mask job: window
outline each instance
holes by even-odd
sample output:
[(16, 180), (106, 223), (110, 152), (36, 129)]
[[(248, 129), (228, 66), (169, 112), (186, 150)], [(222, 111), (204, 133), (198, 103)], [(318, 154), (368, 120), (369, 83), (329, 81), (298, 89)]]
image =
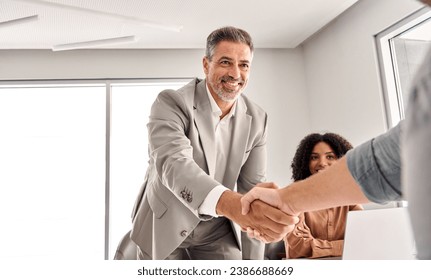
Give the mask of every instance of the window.
[(190, 80), (169, 81), (159, 80), (155, 81), (94, 81), (88, 82), (74, 81), (27, 83), (0, 83), (0, 189), (0, 210), (2, 214), (2, 230), (0, 234), (0, 259), (6, 258), (103, 260), (112, 259), (119, 241), (131, 227), (131, 212), (136, 196), (145, 174), (148, 159), (146, 126), (151, 105), (159, 92), (167, 88), (177, 89)]
[(111, 133), (110, 176), (111, 196), (110, 243), (110, 259), (113, 259), (118, 243), (121, 239), (131, 228), (131, 213), (137, 195), (143, 181), (148, 163), (148, 147), (147, 124), (151, 106), (157, 95), (161, 91), (168, 88), (175, 89), (180, 88), (185, 82), (165, 82), (163, 83), (127, 84), (118, 84), (112, 85), (112, 96)]
[(385, 30), (376, 36), (376, 40), (380, 65), (381, 78), (382, 82), (388, 127), (393, 127), (404, 118), (404, 109), (407, 104), (407, 100), (412, 81), (418, 68), (431, 45), (431, 12), (430, 8), (426, 7), (411, 15)]
[(0, 132), (0, 213), (2, 213), (1, 247), (0, 258), (30, 258), (46, 259), (57, 258), (104, 259), (104, 244), (103, 240), (104, 226), (105, 160), (105, 86), (100, 85), (34, 85), (22, 87), (0, 87)]
[[(413, 79), (427, 52), (431, 45), (431, 9), (427, 7), (416, 12), (380, 33), (376, 36), (376, 40), (380, 69), (387, 120), (387, 127), (391, 128), (404, 118), (404, 111), (408, 98)], [(406, 200), (396, 203), (400, 206), (407, 206)]]

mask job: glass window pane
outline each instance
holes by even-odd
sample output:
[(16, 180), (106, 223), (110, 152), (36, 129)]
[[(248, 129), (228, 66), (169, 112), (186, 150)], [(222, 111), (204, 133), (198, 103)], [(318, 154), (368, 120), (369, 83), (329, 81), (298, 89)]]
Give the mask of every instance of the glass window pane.
[(72, 86), (58, 85), (48, 87), (0, 88), (0, 172), (0, 213), (2, 213), (2, 229), (0, 233), (0, 258), (68, 259), (103, 260), (104, 256), (105, 153), (106, 93), (105, 86)]
[(428, 50), (431, 46), (431, 18), (426, 19), (428, 20), (423, 21), (411, 28), (391, 39), (393, 48), (393, 56), (396, 73), (396, 78), (399, 83), (399, 89), (401, 93), (403, 106), (401, 108), (405, 108), (411, 84), (419, 67), (422, 63), (426, 55)]
[(147, 124), (151, 106), (159, 92), (167, 88), (175, 89), (179, 88), (190, 80), (181, 82), (166, 82), (126, 85), (112, 85), (112, 106), (111, 127), (110, 176), (111, 196), (110, 203), (110, 259), (113, 259), (118, 244), (121, 239), (131, 228), (131, 214), (134, 203), (140, 187), (143, 182), (148, 162), (148, 147)]
[(426, 54), (431, 45), (431, 11), (429, 7), (425, 7), (412, 14), (386, 29), (376, 36), (379, 62), (380, 62), (380, 70), (384, 95), (383, 95), (388, 123), (388, 128), (395, 126), (398, 122), (404, 118), (404, 112), (414, 77)]

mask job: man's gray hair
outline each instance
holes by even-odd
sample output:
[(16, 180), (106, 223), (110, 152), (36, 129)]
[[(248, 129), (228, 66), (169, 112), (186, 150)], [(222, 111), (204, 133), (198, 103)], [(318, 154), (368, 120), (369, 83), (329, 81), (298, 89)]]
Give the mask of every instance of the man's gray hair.
[(206, 51), (206, 56), (210, 61), (214, 53), (216, 47), (220, 42), (225, 41), (240, 43), (243, 43), (249, 46), (251, 52), (253, 54), (254, 48), (251, 36), (245, 31), (241, 29), (230, 26), (226, 26), (213, 31), (207, 38)]

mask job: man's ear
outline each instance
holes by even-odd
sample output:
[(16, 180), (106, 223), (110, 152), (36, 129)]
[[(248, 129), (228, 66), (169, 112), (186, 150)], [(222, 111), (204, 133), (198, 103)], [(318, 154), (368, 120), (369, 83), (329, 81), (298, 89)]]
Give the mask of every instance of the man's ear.
[(205, 56), (204, 56), (202, 61), (203, 63), (203, 69), (205, 74), (207, 75), (208, 73), (209, 63), (209, 59)]

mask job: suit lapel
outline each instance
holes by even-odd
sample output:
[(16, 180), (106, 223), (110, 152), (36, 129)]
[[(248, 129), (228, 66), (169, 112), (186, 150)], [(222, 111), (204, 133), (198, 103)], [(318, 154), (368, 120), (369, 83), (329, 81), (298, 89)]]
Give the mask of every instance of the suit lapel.
[(201, 142), (204, 152), (208, 168), (209, 174), (214, 177), (215, 173), (215, 161), (216, 157), (215, 152), (215, 133), (213, 127), (211, 115), (212, 114), (211, 107), (209, 102), (205, 84), (205, 80), (204, 80), (198, 84), (196, 88), (195, 101), (194, 107), (195, 115), (195, 124), (198, 130)]
[[(235, 186), (238, 175), (242, 166), (242, 161), (244, 157), (250, 132), (252, 117), (247, 114), (247, 107), (243, 99), (239, 97), (236, 111), (233, 122), (233, 133), (231, 141), (229, 157), (227, 163), (223, 184), (231, 189)], [(215, 174), (215, 164), (216, 160), (215, 141), (215, 133), (213, 127), (211, 115), (212, 113), (211, 106), (208, 99), (208, 95), (206, 91), (205, 80), (204, 80), (197, 85), (196, 89), (194, 109), (195, 113), (195, 124), (198, 130), (201, 143), (204, 151), (209, 173), (213, 177)]]
[(233, 189), (236, 183), (240, 170), (242, 166), (242, 161), (246, 152), (246, 149), (250, 132), (252, 117), (247, 114), (247, 107), (243, 99), (240, 96), (237, 101), (238, 102), (233, 124), (233, 133), (231, 141), (232, 141), (229, 156), (225, 173), (225, 178), (224, 182), (225, 186)]

